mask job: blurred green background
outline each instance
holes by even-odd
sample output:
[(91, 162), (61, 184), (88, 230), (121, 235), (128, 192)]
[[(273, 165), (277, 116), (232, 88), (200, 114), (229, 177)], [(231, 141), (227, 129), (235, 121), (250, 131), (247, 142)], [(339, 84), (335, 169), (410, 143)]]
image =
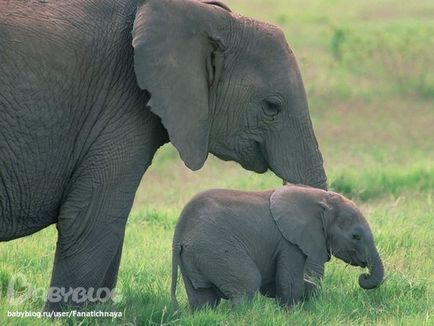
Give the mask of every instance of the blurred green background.
[[(261, 297), (235, 311), (226, 302), (215, 311), (206, 311), (193, 315), (188, 312), (182, 281), (178, 291), (183, 308), (181, 315), (173, 315), (169, 295), (171, 244), (174, 225), (184, 204), (197, 192), (209, 188), (221, 187), (251, 190), (273, 188), (281, 185), (281, 181), (270, 173), (259, 175), (245, 171), (235, 163), (221, 161), (211, 156), (202, 170), (193, 173), (186, 168), (171, 145), (164, 146), (157, 154), (141, 185), (129, 220), (119, 281), (124, 298), (114, 308), (125, 313), (121, 323), (128, 324), (244, 325), (325, 325), (374, 324), (397, 325), (433, 325), (434, 272), (434, 0), (405, 1), (401, 0), (237, 0), (228, 0), (227, 4), (237, 13), (280, 25), (299, 61), (308, 95), (312, 120), (323, 155), (331, 188), (348, 196), (358, 203), (370, 222), (386, 267), (386, 280), (378, 290), (366, 291), (359, 288), (356, 281), (361, 269), (346, 266), (342, 261), (333, 260), (328, 264), (321, 294), (318, 298), (288, 311), (281, 311), (273, 301)], [(18, 273), (25, 274), (28, 282), (43, 288), (48, 286), (56, 238), (55, 228), (51, 227), (33, 236), (0, 245), (0, 292), (0, 324), (12, 322), (6, 316), (7, 310), (40, 310), (43, 304), (41, 299), (12, 307), (5, 298), (8, 282)], [(110, 320), (70, 320), (71, 324), (104, 324)], [(47, 323), (43, 321), (22, 320), (22, 324)], [(26, 284), (18, 284), (18, 290), (26, 291)]]

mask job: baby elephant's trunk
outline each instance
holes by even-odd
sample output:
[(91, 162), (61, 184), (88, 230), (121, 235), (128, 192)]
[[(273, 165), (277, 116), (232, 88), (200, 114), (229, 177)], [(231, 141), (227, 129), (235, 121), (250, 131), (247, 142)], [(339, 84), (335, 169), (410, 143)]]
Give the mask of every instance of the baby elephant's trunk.
[(178, 273), (178, 268), (180, 261), (181, 246), (178, 244), (173, 243), (172, 254), (172, 272), (171, 293), (171, 297), (173, 306), (175, 310), (179, 310), (179, 305), (177, 300), (176, 297), (176, 292)]
[(369, 274), (364, 274), (360, 275), (359, 280), (359, 284), (361, 288), (367, 289), (371, 289), (375, 288), (379, 286), (383, 280), (384, 276), (384, 269), (382, 261), (375, 247), (370, 249), (370, 258), (368, 261)]

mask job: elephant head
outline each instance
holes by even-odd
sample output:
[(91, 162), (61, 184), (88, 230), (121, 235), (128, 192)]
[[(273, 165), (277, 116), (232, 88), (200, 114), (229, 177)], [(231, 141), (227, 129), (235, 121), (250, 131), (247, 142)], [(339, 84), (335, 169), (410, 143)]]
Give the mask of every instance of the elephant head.
[(306, 263), (310, 262), (311, 265), (321, 266), (329, 259), (331, 254), (340, 259), (354, 266), (368, 267), (370, 274), (362, 274), (359, 278), (359, 284), (362, 288), (369, 289), (377, 287), (382, 281), (384, 276), (383, 265), (376, 248), (370, 228), (365, 218), (353, 202), (336, 193), (313, 188), (287, 185), (276, 190), (271, 197), (270, 206), (272, 214), (282, 235), (290, 242), (297, 245), (307, 257)]
[(314, 133), (308, 110), (306, 95), (297, 62), (281, 30), (274, 26), (236, 15), (225, 5), (218, 1), (172, 0), (145, 0), (138, 5), (132, 34), (133, 38), (135, 72), (139, 87), (151, 94), (150, 106), (152, 111), (159, 116), (169, 135), (170, 140), (187, 166), (194, 170), (201, 168), (210, 152), (223, 160), (233, 160), (240, 163), (244, 168), (260, 173), (271, 170), (282, 179), (326, 189), (326, 177), (323, 167), (323, 162)]

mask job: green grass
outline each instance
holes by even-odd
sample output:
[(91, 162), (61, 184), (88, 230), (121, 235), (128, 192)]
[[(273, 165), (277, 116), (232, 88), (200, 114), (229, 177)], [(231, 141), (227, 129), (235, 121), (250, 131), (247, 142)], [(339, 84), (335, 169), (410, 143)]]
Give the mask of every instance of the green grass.
[[(243, 170), (235, 163), (221, 161), (211, 156), (202, 170), (195, 172), (187, 170), (175, 151), (169, 144), (159, 151), (152, 166), (143, 178), (128, 224), (119, 279), (121, 298), (114, 308), (124, 313), (124, 317), (116, 322), (127, 325), (161, 324), (206, 325), (434, 325), (434, 79), (434, 23), (434, 2), (430, 0), (407, 1), (401, 0), (330, 1), (274, 0), (227, 0), (234, 11), (278, 24), (283, 28), (300, 62), (310, 102), (312, 119), (323, 154), (331, 188), (355, 200), (370, 221), (386, 271), (385, 283), (376, 290), (365, 291), (358, 287), (357, 278), (361, 270), (334, 259), (326, 267), (326, 274), (319, 297), (287, 311), (281, 310), (272, 300), (260, 297), (235, 310), (226, 301), (215, 311), (206, 310), (192, 315), (187, 308), (182, 281), (177, 289), (182, 311), (176, 316), (170, 306), (170, 259), (173, 230), (181, 209), (194, 194), (207, 188), (266, 189), (280, 186), (281, 181), (270, 173), (259, 175)], [(16, 306), (11, 305), (6, 298), (9, 281), (20, 274), (26, 276), (15, 286), (22, 294), (31, 286), (40, 290), (48, 287), (56, 239), (55, 227), (51, 227), (41, 232), (20, 240), (0, 244), (0, 325), (15, 324), (33, 325), (70, 324), (81, 325), (110, 323), (110, 319), (69, 319), (52, 322), (35, 319), (7, 319), (7, 310), (40, 310), (44, 304), (41, 298)]]
[(382, 196), (392, 194), (398, 197), (403, 190), (410, 190), (417, 193), (426, 192), (431, 192), (434, 188), (434, 166), (414, 166), (405, 170), (401, 168), (375, 169), (365, 171), (363, 174), (354, 170), (344, 171), (340, 172), (331, 183), (331, 188), (335, 191), (352, 198), (358, 198), (364, 201), (381, 197)]

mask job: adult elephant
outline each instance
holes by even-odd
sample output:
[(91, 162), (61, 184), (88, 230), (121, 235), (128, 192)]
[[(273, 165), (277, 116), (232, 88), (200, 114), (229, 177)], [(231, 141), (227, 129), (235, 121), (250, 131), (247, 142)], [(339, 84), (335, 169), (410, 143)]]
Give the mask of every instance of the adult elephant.
[(88, 289), (114, 288), (120, 261), (126, 221), (141, 177), (150, 164), (158, 147), (170, 141), (177, 149), (183, 161), (192, 171), (201, 168), (210, 152), (222, 159), (237, 161), (246, 169), (262, 173), (269, 169), (284, 180), (326, 188), (326, 179), (322, 159), (312, 128), (303, 84), (295, 58), (279, 28), (233, 14), (225, 5), (217, 1), (169, 0), (151, 0), (138, 3), (134, 0), (84, 0), (28, 1), (1, 1), (0, 9), (0, 241), (6, 241), (31, 234), (53, 223), (57, 225), (58, 239), (47, 310), (61, 309), (64, 302), (74, 304), (70, 294), (55, 291), (81, 288)]

